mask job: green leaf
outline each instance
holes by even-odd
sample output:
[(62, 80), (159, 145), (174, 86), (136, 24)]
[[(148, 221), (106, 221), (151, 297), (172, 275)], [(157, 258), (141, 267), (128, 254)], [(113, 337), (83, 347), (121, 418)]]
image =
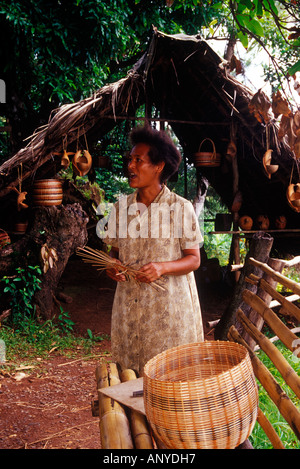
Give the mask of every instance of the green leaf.
[(289, 68), (287, 73), (291, 76), (293, 76), (296, 72), (300, 71), (300, 60), (298, 60), (293, 66)]
[(240, 31), (237, 34), (237, 36), (244, 48), (247, 49), (249, 44), (248, 37), (246, 34)]
[(264, 35), (264, 31), (259, 21), (250, 18), (248, 22), (245, 22), (245, 27), (254, 34), (255, 34), (258, 36), (263, 37)]
[(263, 5), (261, 1), (262, 0), (254, 0), (254, 6), (256, 11), (256, 15), (258, 18), (262, 18), (263, 14)]
[(224, 5), (223, 4), (222, 2), (219, 2), (213, 5), (212, 6), (213, 9), (222, 9)]
[(253, 9), (254, 6), (251, 0), (240, 0), (240, 2), (238, 3), (245, 5), (249, 10)]
[(274, 13), (274, 14), (278, 16), (278, 10), (273, 0), (263, 0), (263, 4), (264, 4), (266, 10), (269, 11), (270, 9), (271, 7), (271, 9)]

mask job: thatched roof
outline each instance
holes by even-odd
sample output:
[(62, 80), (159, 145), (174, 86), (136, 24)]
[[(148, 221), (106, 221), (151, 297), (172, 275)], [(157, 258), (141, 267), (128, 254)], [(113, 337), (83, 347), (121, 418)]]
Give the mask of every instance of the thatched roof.
[[(53, 154), (62, 150), (64, 139), (67, 135), (68, 144), (76, 141), (80, 135), (85, 134), (89, 143), (100, 139), (122, 119), (133, 119), (136, 111), (142, 104), (146, 104), (146, 110), (154, 106), (159, 112), (160, 119), (167, 121), (174, 131), (180, 142), (187, 161), (193, 163), (193, 154), (198, 151), (200, 143), (206, 138), (212, 139), (218, 152), (222, 154), (222, 165), (218, 168), (210, 168), (198, 169), (198, 177), (205, 176), (230, 208), (233, 200), (233, 191), (232, 168), (225, 156), (228, 143), (234, 135), (237, 148), (237, 157), (239, 173), (239, 188), (243, 197), (242, 212), (254, 217), (261, 213), (268, 214), (271, 219), (280, 214), (286, 214), (291, 228), (299, 228), (299, 214), (291, 209), (286, 200), (286, 190), (289, 183), (294, 163), (293, 154), (287, 145), (277, 139), (277, 125), (273, 119), (267, 124), (258, 121), (249, 110), (249, 105), (254, 93), (242, 84), (229, 73), (228, 65), (201, 37), (195, 36), (176, 35), (170, 36), (155, 30), (146, 52), (132, 70), (122, 80), (102, 88), (89, 98), (76, 103), (62, 106), (50, 116), (48, 125), (38, 130), (29, 140), (28, 145), (0, 167), (0, 197), (9, 193), (11, 187), (18, 184), (18, 168), (22, 162), (23, 174), (23, 186), (30, 185), (38, 169), (44, 168), (44, 175), (59, 161)], [(265, 174), (262, 160), (267, 147), (267, 136), (271, 148), (274, 164), (279, 164), (279, 170), (269, 179)]]

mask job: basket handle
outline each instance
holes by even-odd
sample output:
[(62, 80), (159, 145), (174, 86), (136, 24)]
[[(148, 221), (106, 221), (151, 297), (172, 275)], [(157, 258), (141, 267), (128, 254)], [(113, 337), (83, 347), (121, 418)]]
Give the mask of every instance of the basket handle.
[(216, 150), (214, 142), (210, 138), (207, 138), (203, 139), (199, 146), (198, 152), (200, 152), (201, 147), (203, 143), (207, 140), (211, 142), (213, 149), (212, 155), (212, 159), (216, 159)]

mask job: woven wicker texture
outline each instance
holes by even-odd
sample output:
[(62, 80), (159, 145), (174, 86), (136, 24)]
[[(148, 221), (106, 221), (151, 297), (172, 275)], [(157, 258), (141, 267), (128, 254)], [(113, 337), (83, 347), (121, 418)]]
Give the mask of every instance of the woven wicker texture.
[(155, 435), (168, 449), (233, 449), (246, 440), (251, 433), (257, 417), (258, 399), (258, 391), (250, 359), (246, 348), (233, 342), (213, 341), (184, 345), (170, 349), (154, 357), (144, 367), (144, 399), (146, 415)]

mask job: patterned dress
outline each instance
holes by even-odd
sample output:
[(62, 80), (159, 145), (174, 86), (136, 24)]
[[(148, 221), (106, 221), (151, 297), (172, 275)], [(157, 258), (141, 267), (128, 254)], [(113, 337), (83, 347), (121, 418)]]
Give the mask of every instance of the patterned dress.
[[(134, 281), (118, 282), (113, 305), (111, 333), (112, 357), (123, 369), (128, 368), (134, 369), (139, 375), (143, 375), (143, 367), (150, 358), (167, 349), (182, 344), (203, 341), (203, 330), (201, 312), (195, 280), (193, 271), (186, 275), (165, 275), (156, 282), (165, 290), (154, 288), (153, 284), (138, 283)], [(150, 262), (172, 261), (183, 257), (183, 250), (193, 247), (203, 241), (202, 237), (192, 204), (163, 186), (161, 191), (151, 205), (143, 211), (137, 201), (137, 191), (130, 195), (122, 198), (114, 205), (114, 210), (109, 221), (109, 227), (105, 243), (118, 248), (120, 261), (138, 268)]]

